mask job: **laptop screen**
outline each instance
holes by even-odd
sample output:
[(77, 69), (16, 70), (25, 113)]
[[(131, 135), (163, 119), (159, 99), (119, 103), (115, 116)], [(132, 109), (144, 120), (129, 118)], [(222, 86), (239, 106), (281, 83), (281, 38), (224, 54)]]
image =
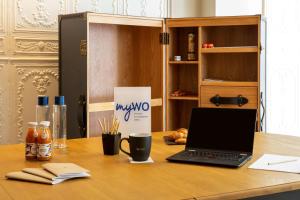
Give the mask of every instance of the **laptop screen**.
[(233, 151), (252, 152), (253, 148), (253, 144), (255, 128), (256, 116), (256, 110), (252, 109), (229, 109), (207, 108), (194, 108), (192, 112), (190, 123), (189, 132), (187, 140), (186, 148), (196, 148), (209, 149), (220, 150)]

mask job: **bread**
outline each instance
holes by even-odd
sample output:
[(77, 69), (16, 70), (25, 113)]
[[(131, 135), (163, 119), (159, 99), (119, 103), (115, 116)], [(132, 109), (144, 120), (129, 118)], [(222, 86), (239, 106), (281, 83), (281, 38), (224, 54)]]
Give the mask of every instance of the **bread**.
[(184, 128), (181, 128), (176, 131), (180, 133), (181, 133), (183, 138), (187, 138), (188, 130)]
[(178, 144), (184, 144), (186, 143), (187, 133), (188, 135), (188, 130), (184, 128), (181, 128), (179, 129), (175, 132), (171, 133), (173, 134), (168, 135), (168, 138)]
[(180, 138), (174, 141), (176, 142), (174, 143), (179, 144), (186, 144), (186, 138)]

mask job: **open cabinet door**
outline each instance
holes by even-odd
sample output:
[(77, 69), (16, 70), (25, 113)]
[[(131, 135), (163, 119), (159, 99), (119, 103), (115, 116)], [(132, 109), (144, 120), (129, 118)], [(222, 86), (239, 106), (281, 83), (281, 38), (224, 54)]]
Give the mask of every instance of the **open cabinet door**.
[(87, 109), (88, 113), (87, 118), (87, 136), (94, 136), (100, 134), (100, 128), (96, 120), (106, 117), (106, 119), (111, 118), (114, 108), (114, 87), (151, 86), (152, 106), (152, 131), (163, 131), (163, 101), (164, 97), (163, 90), (164, 65), (163, 61), (164, 53), (164, 46), (160, 41), (160, 36), (163, 31), (164, 19), (155, 19), (132, 17), (104, 15), (92, 13), (87, 14), (87, 97)]
[(86, 21), (86, 13), (80, 13), (76, 14), (59, 16), (59, 94), (65, 97), (65, 103), (67, 106), (67, 137), (70, 139), (75, 138), (86, 137), (86, 122), (87, 114), (86, 109), (87, 83), (86, 76), (87, 78), (86, 62), (87, 64), (86, 47), (87, 30)]
[[(187, 25), (187, 19), (175, 18), (177, 19), (166, 19), (166, 30), (169, 35), (169, 43), (167, 47), (166, 60), (167, 60), (166, 69), (166, 94), (167, 98), (166, 103), (166, 114), (167, 118), (166, 127), (167, 130), (173, 130), (181, 128), (185, 128), (188, 129), (192, 108), (198, 107), (199, 101), (199, 94), (200, 94), (198, 86), (199, 84), (198, 51), (199, 29), (197, 25)], [(193, 37), (194, 51), (194, 58), (192, 59), (188, 57), (188, 45), (189, 35)], [(175, 55), (181, 57), (179, 61), (174, 60)]]

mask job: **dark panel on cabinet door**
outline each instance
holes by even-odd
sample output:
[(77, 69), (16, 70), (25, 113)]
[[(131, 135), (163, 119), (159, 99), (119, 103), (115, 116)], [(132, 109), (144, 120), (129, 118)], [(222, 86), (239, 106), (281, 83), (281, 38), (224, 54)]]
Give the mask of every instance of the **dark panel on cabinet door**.
[(86, 137), (86, 106), (85, 101), (87, 94), (87, 58), (85, 50), (86, 49), (87, 31), (86, 13), (81, 13), (79, 14), (75, 14), (59, 16), (59, 69), (60, 73), (59, 86), (59, 94), (65, 96), (65, 102), (67, 106), (67, 137), (70, 138)]

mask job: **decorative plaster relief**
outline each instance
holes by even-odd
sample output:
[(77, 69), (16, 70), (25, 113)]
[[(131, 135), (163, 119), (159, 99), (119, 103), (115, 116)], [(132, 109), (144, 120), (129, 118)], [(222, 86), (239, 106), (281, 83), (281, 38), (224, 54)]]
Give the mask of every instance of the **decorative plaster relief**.
[(164, 12), (166, 1), (166, 0), (148, 0), (144, 2), (143, 7), (144, 12), (144, 16), (151, 17), (164, 17)]
[(23, 106), (24, 94), (23, 94), (25, 87), (25, 83), (31, 80), (33, 86), (35, 87), (37, 95), (43, 95), (46, 93), (48, 88), (51, 84), (50, 76), (51, 77), (55, 78), (54, 79), (58, 81), (59, 77), (57, 69), (36, 69), (28, 70), (24, 68), (26, 67), (17, 67), (17, 73), (20, 77), (20, 79), (17, 85), (17, 121), (18, 133), (17, 137), (19, 142), (23, 142), (23, 114), (24, 104)]
[(166, 6), (166, 1), (164, 0), (160, 0), (160, 17), (162, 18), (166, 17), (165, 12), (164, 12), (166, 9), (165, 4)]
[(74, 12), (82, 12), (89, 11), (101, 13), (115, 14), (119, 14), (119, 0), (74, 0), (73, 9)]
[(35, 30), (39, 31), (43, 30), (50, 31), (57, 31), (57, 15), (66, 13), (66, 0), (16, 0), (15, 10), (16, 16), (15, 15), (16, 25), (16, 30), (31, 30), (29, 31)]
[(0, 54), (3, 54), (4, 52), (4, 38), (2, 37), (0, 37)]
[(140, 16), (151, 17), (164, 17), (165, 13), (166, 5), (166, 0), (138, 0), (140, 1), (132, 0), (122, 0), (123, 8), (123, 14), (126, 15)]
[(138, 16), (143, 16), (141, 15), (145, 14), (144, 8), (146, 8), (147, 1), (146, 3), (145, 0), (138, 0), (140, 1), (132, 0), (126, 0), (126, 2), (124, 3), (126, 3), (125, 7), (126, 11), (127, 14), (125, 15)]
[(56, 40), (52, 40), (32, 39), (27, 39), (15, 38), (15, 53), (18, 54), (57, 54), (58, 52), (58, 41)]
[[(2, 95), (4, 90), (1, 87), (0, 90), (0, 144), (2, 144), (3, 140), (3, 130), (2, 132), (3, 128), (3, 123), (4, 119), (3, 112), (4, 114), (3, 108), (3, 104), (4, 106)], [(0, 72), (1, 72), (4, 66), (3, 64), (0, 64)]]
[(123, 15), (128, 15), (128, 1), (127, 0), (123, 0)]
[[(0, 87), (0, 144), (2, 144), (3, 135), (2, 137), (3, 131), (1, 131), (2, 130), (4, 129), (2, 129), (3, 123), (3, 119), (4, 121), (3, 116), (3, 109), (2, 111), (3, 99), (2, 100), (3, 89), (1, 88)], [(0, 67), (0, 72), (3, 66), (1, 64)]]
[(146, 16), (146, 12), (147, 0), (141, 0), (141, 16)]
[(97, 12), (101, 12), (100, 7), (100, 0), (74, 0), (74, 12), (81, 12), (88, 11)]
[(4, 8), (5, 10), (4, 0), (0, 0), (0, 31), (3, 31), (4, 29), (4, 23), (5, 12)]

